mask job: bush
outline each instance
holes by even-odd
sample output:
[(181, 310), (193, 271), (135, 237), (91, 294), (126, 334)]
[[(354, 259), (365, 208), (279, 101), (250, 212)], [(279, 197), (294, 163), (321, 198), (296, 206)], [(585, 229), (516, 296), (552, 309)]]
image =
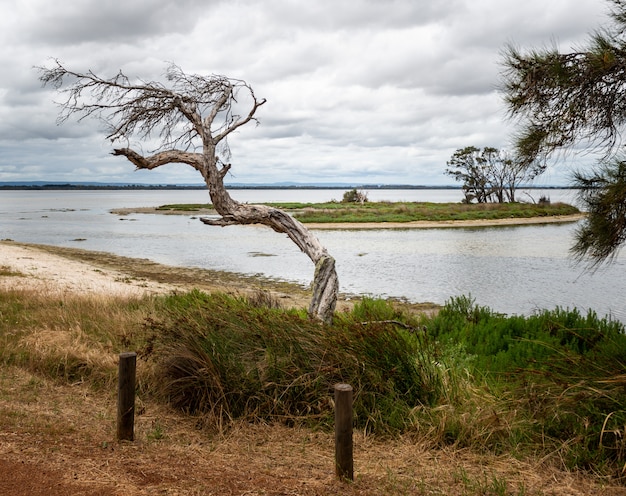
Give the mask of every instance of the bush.
[(626, 462), (626, 335), (623, 323), (606, 318), (600, 318), (591, 310), (584, 316), (577, 310), (545, 310), (529, 317), (501, 315), (474, 304), (471, 298), (461, 297), (450, 300), (441, 311), (429, 324), (429, 334), (450, 345), (460, 346), (473, 356), (472, 365), (474, 371), (489, 379), (492, 388), (510, 391), (512, 399), (528, 418), (527, 433), (531, 436), (528, 441), (556, 454), (568, 468), (591, 469), (621, 477), (621, 470)]
[(412, 408), (434, 403), (441, 391), (434, 361), (418, 336), (403, 327), (386, 321), (392, 311), (388, 305), (369, 299), (356, 306), (355, 315), (371, 317), (366, 324), (348, 314), (338, 315), (334, 326), (324, 326), (310, 320), (301, 312), (250, 306), (245, 300), (220, 294), (209, 295), (195, 291), (184, 295), (169, 296), (163, 299), (165, 318), (148, 324), (162, 339), (157, 354), (160, 393), (176, 407), (188, 412), (207, 415), (223, 422), (237, 418), (276, 419), (288, 422), (330, 423), (333, 413), (331, 400), (334, 383), (350, 383), (354, 389), (355, 424), (370, 431), (391, 432), (405, 430), (410, 423)]
[(366, 193), (355, 188), (345, 192), (342, 199), (341, 203), (359, 203), (363, 204), (368, 202), (368, 197)]

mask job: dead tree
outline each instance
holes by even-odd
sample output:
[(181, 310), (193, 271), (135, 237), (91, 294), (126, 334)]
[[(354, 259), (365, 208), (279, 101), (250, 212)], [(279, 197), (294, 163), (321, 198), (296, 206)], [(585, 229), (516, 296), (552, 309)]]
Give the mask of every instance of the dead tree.
[(201, 174), (208, 189), (213, 206), (221, 218), (217, 219), (201, 218), (205, 224), (216, 226), (259, 224), (268, 226), (277, 232), (286, 234), (315, 264), (312, 297), (308, 314), (325, 322), (332, 320), (337, 298), (338, 282), (334, 260), (320, 242), (303, 224), (281, 210), (263, 205), (243, 204), (232, 199), (224, 184), (224, 178), (231, 168), (228, 136), (242, 126), (256, 120), (255, 113), (266, 101), (256, 97), (251, 87), (244, 81), (217, 75), (203, 76), (184, 73), (178, 66), (171, 64), (164, 75), (168, 85), (157, 82), (132, 81), (121, 72), (109, 79), (103, 79), (90, 71), (83, 73), (68, 70), (56, 59), (51, 68), (40, 67), (40, 79), (44, 85), (51, 85), (66, 98), (60, 104), (59, 124), (74, 116), (81, 120), (90, 116), (100, 119), (108, 129), (111, 142), (129, 142), (132, 137), (149, 142), (156, 138), (158, 142), (153, 152), (144, 155), (128, 147), (115, 148), (111, 154), (125, 157), (139, 169), (153, 169), (171, 163), (182, 163), (191, 166)]

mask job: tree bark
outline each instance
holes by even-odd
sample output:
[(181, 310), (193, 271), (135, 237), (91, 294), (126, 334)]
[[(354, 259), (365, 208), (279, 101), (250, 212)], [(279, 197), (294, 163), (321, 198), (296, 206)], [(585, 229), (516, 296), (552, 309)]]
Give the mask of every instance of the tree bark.
[(228, 163), (218, 170), (213, 147), (205, 145), (204, 154), (188, 153), (175, 150), (161, 152), (149, 157), (145, 157), (128, 148), (114, 149), (113, 155), (124, 156), (139, 169), (152, 169), (171, 162), (185, 163), (192, 166), (201, 173), (208, 188), (213, 207), (222, 217), (218, 219), (200, 218), (203, 223), (213, 226), (221, 226), (255, 224), (265, 225), (277, 232), (286, 234), (315, 265), (315, 272), (312, 287), (313, 293), (309, 308), (309, 315), (326, 323), (332, 322), (338, 291), (338, 279), (335, 267), (335, 261), (315, 236), (300, 222), (292, 216), (279, 209), (262, 205), (248, 205), (233, 200), (223, 184), (223, 177), (230, 167)]
[(326, 323), (331, 323), (335, 309), (338, 290), (338, 279), (335, 267), (335, 261), (321, 244), (315, 235), (296, 219), (281, 210), (261, 205), (250, 205), (234, 202), (224, 189), (224, 194), (228, 197), (230, 210), (228, 213), (219, 210), (213, 197), (214, 207), (223, 217), (219, 219), (200, 218), (203, 223), (213, 226), (222, 226), (248, 224), (259, 224), (267, 226), (277, 232), (286, 234), (312, 261), (315, 265), (315, 272), (312, 287), (313, 292), (308, 314)]

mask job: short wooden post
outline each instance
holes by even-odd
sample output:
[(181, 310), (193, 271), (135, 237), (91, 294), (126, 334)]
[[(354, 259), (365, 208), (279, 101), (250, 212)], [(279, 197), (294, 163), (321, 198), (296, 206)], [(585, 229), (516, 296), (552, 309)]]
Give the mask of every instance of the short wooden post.
[(334, 388), (335, 412), (335, 452), (336, 474), (341, 480), (353, 480), (353, 387), (347, 384), (336, 384)]
[(117, 441), (124, 440), (134, 441), (134, 421), (135, 399), (136, 369), (136, 352), (124, 352), (119, 355), (118, 382), (118, 401), (117, 424)]

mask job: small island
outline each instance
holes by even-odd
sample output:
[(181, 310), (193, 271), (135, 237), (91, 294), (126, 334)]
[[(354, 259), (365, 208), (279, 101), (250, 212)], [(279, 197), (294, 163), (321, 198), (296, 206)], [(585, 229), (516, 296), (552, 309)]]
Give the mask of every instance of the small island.
[[(584, 214), (577, 208), (569, 204), (544, 202), (534, 203), (482, 203), (476, 204), (456, 203), (408, 202), (353, 202), (349, 203), (335, 201), (324, 203), (263, 203), (265, 205), (285, 210), (312, 229), (375, 229), (392, 228), (397, 229), (418, 228), (465, 227), (478, 227), (566, 222), (574, 222), (583, 218)], [(122, 208), (111, 211), (118, 215), (127, 215), (140, 213), (154, 214), (205, 216), (218, 215), (211, 204), (169, 204), (156, 207), (134, 208)]]

